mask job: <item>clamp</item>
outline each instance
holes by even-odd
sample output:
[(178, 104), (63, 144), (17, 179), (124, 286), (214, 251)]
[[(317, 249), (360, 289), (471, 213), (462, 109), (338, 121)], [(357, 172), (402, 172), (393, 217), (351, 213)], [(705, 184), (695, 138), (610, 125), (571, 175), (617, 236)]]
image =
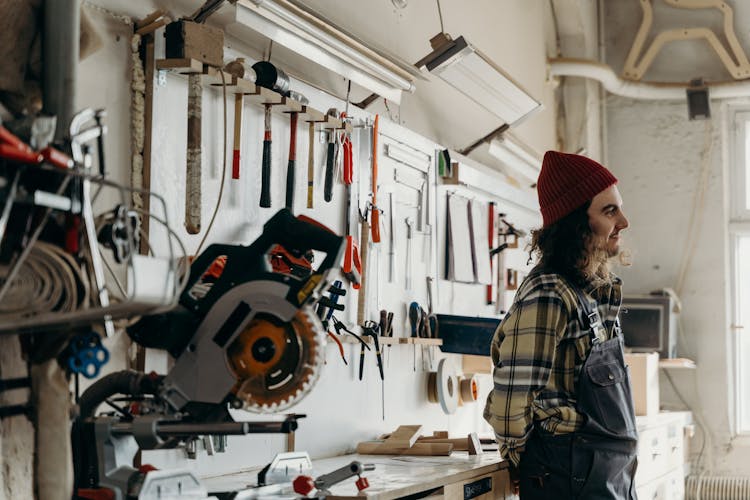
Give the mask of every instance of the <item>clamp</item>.
[(375, 469), (375, 464), (363, 464), (358, 461), (353, 461), (348, 465), (340, 468), (314, 479), (309, 476), (301, 475), (294, 479), (293, 483), (294, 491), (300, 495), (307, 496), (312, 490), (317, 489), (325, 495), (330, 495), (329, 488), (335, 484), (356, 475), (358, 478), (355, 483), (359, 492), (369, 487), (369, 482), (366, 477), (361, 476), (364, 471), (371, 471)]

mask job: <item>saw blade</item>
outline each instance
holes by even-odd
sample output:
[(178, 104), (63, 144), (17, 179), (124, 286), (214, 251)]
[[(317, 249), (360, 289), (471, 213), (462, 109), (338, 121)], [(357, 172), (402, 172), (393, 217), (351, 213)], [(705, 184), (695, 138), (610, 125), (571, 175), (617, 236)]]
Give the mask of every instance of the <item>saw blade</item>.
[(319, 377), (321, 366), (324, 362), (326, 335), (320, 321), (308, 305), (298, 310), (290, 322), (282, 321), (270, 314), (260, 313), (252, 320), (244, 331), (238, 335), (227, 351), (229, 365), (236, 379), (235, 394), (246, 410), (261, 413), (282, 411), (294, 405), (307, 394)]

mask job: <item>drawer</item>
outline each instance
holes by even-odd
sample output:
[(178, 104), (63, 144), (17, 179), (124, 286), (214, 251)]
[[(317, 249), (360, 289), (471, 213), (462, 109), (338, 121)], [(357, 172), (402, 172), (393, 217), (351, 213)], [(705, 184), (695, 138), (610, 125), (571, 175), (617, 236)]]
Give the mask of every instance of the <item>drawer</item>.
[(511, 498), (510, 487), (510, 483), (507, 468), (506, 469), (443, 486), (443, 498), (447, 500), (489, 500), (497, 498)]
[(665, 487), (665, 500), (684, 500), (685, 496), (685, 479), (683, 467), (679, 466), (679, 467), (671, 471), (668, 475), (664, 477), (662, 481)]
[(659, 480), (653, 480), (645, 484), (638, 486), (636, 489), (638, 500), (666, 500), (665, 495), (664, 486)]
[(685, 496), (684, 475), (684, 470), (681, 466), (664, 475), (656, 478), (648, 482), (637, 486), (636, 490), (639, 500), (684, 500)]
[(667, 468), (670, 470), (680, 467), (684, 464), (685, 454), (684, 425), (678, 422), (674, 422), (667, 425), (667, 444), (666, 448), (667, 458)]
[(669, 457), (671, 448), (669, 445), (664, 426), (661, 426), (643, 430), (639, 435), (638, 450), (638, 468), (636, 472), (636, 485), (644, 484), (655, 478), (665, 474), (669, 469)]

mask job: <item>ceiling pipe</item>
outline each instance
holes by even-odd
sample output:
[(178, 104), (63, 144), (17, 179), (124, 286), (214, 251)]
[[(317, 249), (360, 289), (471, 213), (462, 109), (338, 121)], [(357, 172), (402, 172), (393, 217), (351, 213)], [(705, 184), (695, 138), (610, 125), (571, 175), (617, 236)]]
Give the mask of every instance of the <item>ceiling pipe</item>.
[(44, 0), (44, 27), (42, 48), (43, 66), (43, 103), (44, 113), (58, 117), (54, 138), (58, 141), (67, 136), (70, 123), (76, 108), (76, 89), (79, 52), (80, 16), (80, 0)]
[[(606, 90), (613, 94), (634, 99), (649, 100), (677, 100), (684, 101), (686, 97), (686, 90), (690, 88), (690, 84), (658, 82), (638, 82), (621, 79), (608, 65), (591, 60), (567, 58), (549, 59), (549, 76), (564, 76), (588, 78), (599, 81)], [(750, 97), (750, 80), (742, 80), (739, 81), (706, 83), (711, 99), (724, 99)]]

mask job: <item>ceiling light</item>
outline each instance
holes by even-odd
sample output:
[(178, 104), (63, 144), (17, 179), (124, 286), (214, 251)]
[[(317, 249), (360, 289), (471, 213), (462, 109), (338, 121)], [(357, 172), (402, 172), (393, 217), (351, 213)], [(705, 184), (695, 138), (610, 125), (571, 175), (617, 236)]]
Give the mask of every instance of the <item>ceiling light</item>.
[(488, 153), (500, 161), (503, 165), (511, 170), (515, 173), (527, 179), (532, 183), (536, 182), (540, 172), (541, 164), (541, 160), (522, 146), (506, 138), (502, 138), (493, 140), (489, 144)]
[(429, 71), (444, 80), (481, 106), (494, 114), (510, 126), (516, 125), (535, 111), (541, 108), (541, 103), (536, 100), (493, 62), (466, 41), (462, 36), (455, 40), (445, 33), (440, 33), (430, 40), (433, 52), (418, 62), (417, 67), (425, 66)]
[(399, 103), (403, 91), (413, 92), (415, 75), (411, 66), (386, 57), (373, 50), (331, 24), (288, 0), (237, 0), (235, 8), (234, 23), (227, 25), (227, 31), (241, 39), (245, 30), (249, 29), (262, 35), (329, 70), (391, 101)]

